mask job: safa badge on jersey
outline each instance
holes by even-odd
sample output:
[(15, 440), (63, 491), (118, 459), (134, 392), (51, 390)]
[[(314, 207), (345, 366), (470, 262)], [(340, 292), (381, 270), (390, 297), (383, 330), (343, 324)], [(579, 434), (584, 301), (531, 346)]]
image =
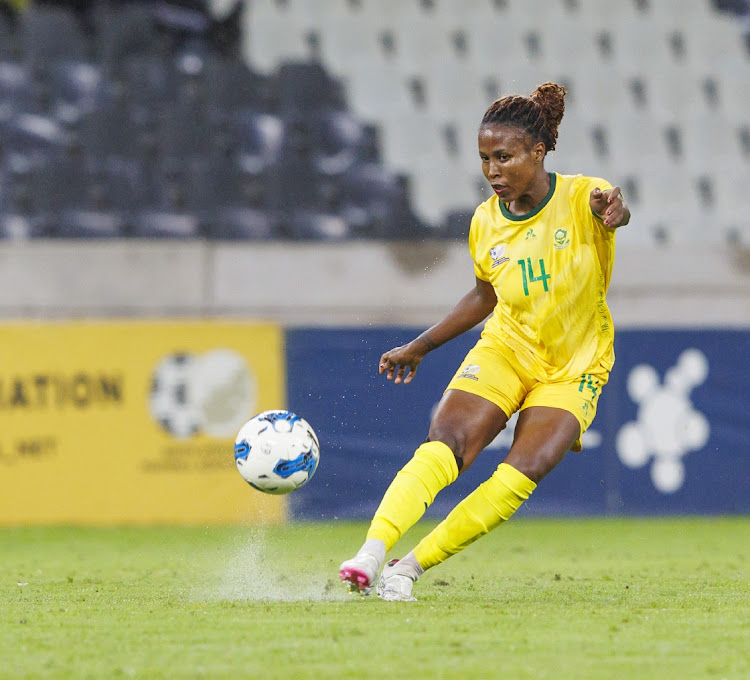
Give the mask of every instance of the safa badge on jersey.
[(491, 267), (494, 268), (504, 263), (509, 261), (509, 257), (506, 256), (506, 244), (500, 243), (490, 248), (489, 253), (492, 263)]
[(570, 244), (570, 238), (568, 237), (567, 230), (562, 228), (560, 228), (555, 231), (554, 236), (554, 245), (553, 243), (555, 249), (562, 249), (566, 247)]

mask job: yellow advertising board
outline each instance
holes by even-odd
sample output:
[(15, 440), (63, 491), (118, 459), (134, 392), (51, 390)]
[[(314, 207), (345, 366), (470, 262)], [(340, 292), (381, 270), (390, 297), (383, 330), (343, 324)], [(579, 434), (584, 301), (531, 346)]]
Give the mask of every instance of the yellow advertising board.
[(284, 407), (285, 398), (282, 330), (275, 325), (218, 321), (6, 323), (0, 329), (0, 525), (56, 524), (226, 524), (282, 521), (285, 511), (284, 498), (259, 493), (246, 484), (236, 471), (233, 454), (234, 437), (242, 424), (258, 411)]

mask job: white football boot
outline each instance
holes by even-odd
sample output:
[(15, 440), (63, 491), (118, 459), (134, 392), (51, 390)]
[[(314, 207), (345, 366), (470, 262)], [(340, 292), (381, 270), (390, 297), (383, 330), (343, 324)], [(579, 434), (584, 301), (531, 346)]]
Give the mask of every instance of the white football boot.
[(350, 592), (357, 593), (364, 596), (371, 594), (379, 572), (381, 564), (375, 556), (365, 553), (359, 553), (354, 557), (345, 561), (339, 566), (339, 575), (341, 579), (348, 588)]
[(398, 559), (393, 559), (388, 562), (383, 571), (377, 585), (377, 593), (380, 599), (387, 601), (417, 601), (412, 595), (413, 586), (418, 577), (414, 570), (406, 566), (401, 566)]

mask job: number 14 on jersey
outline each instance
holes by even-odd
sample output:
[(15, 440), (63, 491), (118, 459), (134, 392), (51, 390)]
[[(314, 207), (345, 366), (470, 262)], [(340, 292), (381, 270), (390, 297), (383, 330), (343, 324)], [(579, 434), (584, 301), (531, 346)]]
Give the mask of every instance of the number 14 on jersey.
[(537, 269), (539, 275), (535, 275), (530, 256), (529, 258), (518, 260), (518, 264), (521, 268), (524, 292), (527, 297), (529, 294), (529, 283), (542, 282), (545, 293), (549, 290), (547, 281), (552, 277), (546, 273), (544, 260), (539, 258)]

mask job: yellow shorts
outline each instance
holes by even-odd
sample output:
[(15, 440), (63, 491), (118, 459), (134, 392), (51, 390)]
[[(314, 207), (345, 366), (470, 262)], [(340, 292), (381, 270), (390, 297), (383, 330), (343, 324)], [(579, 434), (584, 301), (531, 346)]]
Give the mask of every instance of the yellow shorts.
[[(579, 422), (582, 435), (591, 424), (594, 418), (601, 389), (608, 382), (609, 372), (600, 370), (595, 373), (587, 373), (570, 380), (551, 382), (540, 382), (512, 358), (512, 352), (503, 352), (490, 342), (480, 339), (478, 343), (469, 351), (460, 367), (448, 385), (445, 391), (454, 389), (472, 393), (482, 397), (495, 404), (509, 417), (516, 411), (535, 406), (545, 406), (563, 409), (574, 415)], [(581, 451), (580, 436), (573, 447), (574, 451)]]

